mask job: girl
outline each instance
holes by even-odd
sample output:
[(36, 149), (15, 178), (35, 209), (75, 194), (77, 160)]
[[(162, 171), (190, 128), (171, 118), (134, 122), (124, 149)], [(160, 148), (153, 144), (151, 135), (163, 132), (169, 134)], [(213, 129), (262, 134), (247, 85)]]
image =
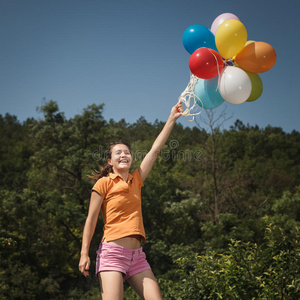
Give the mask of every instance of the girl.
[(169, 117), (163, 129), (154, 142), (151, 149), (145, 157), (137, 170), (130, 174), (129, 169), (132, 162), (132, 157), (128, 145), (120, 142), (112, 145), (109, 150), (107, 164), (99, 175), (92, 190), (89, 209), (83, 233), (81, 254), (79, 269), (84, 276), (89, 276), (88, 270), (90, 265), (89, 250), (90, 244), (96, 225), (99, 213), (101, 208), (104, 221), (104, 234), (97, 253), (96, 272), (100, 283), (102, 298), (112, 300), (123, 299), (123, 281), (127, 280), (142, 299), (162, 299), (159, 287), (141, 246), (141, 242), (146, 240), (141, 211), (141, 187), (152, 168), (163, 146), (166, 142), (173, 128), (176, 121), (182, 113), (182, 105), (180, 101), (172, 109)]

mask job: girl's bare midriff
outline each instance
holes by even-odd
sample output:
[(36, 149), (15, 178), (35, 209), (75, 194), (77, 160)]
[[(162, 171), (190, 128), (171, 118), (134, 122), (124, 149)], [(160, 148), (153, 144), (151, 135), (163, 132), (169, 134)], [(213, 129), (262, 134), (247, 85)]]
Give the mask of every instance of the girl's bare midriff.
[(124, 237), (119, 239), (108, 241), (107, 242), (105, 238), (103, 242), (110, 243), (112, 243), (126, 248), (133, 249), (137, 249), (141, 247), (141, 236), (137, 235), (132, 235), (130, 236)]

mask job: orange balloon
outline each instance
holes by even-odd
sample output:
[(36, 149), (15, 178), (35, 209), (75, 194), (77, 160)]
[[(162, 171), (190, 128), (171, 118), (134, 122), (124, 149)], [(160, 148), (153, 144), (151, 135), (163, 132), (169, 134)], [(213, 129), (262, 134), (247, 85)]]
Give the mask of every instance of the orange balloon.
[(263, 42), (253, 42), (244, 47), (236, 56), (236, 60), (237, 64), (245, 70), (255, 73), (262, 73), (267, 71), (271, 69), (274, 65), (276, 61), (276, 53), (273, 47), (267, 43)]

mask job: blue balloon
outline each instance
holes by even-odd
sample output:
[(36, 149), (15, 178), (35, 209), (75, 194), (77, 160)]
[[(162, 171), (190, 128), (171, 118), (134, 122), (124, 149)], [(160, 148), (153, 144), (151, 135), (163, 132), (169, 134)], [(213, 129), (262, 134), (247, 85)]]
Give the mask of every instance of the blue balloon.
[(218, 76), (215, 77), (207, 80), (199, 78), (196, 84), (194, 90), (194, 94), (202, 101), (199, 101), (196, 97), (197, 104), (201, 107), (205, 108), (206, 109), (212, 109), (217, 107), (222, 104), (224, 100), (220, 94), (218, 88)]
[(215, 37), (213, 33), (206, 27), (202, 25), (192, 25), (185, 30), (182, 37), (182, 41), (184, 46), (187, 51), (191, 54), (196, 50), (199, 48), (204, 48), (202, 47), (210, 48), (214, 50), (218, 51), (215, 42)]

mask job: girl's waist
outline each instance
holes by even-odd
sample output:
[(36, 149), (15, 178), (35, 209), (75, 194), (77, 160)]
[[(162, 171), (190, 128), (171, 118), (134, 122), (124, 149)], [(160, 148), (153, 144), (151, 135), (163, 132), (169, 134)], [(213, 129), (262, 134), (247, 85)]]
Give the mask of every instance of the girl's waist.
[(106, 238), (103, 240), (103, 243), (109, 243), (121, 246), (122, 247), (130, 249), (139, 249), (141, 246), (142, 235), (131, 235), (129, 236), (123, 237), (118, 239), (107, 241)]

